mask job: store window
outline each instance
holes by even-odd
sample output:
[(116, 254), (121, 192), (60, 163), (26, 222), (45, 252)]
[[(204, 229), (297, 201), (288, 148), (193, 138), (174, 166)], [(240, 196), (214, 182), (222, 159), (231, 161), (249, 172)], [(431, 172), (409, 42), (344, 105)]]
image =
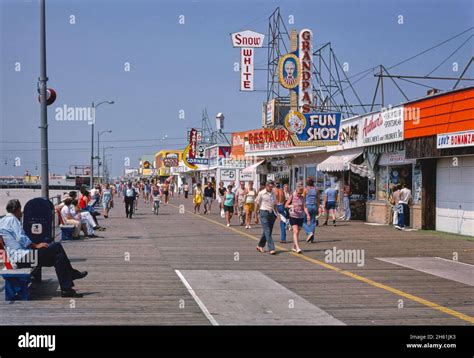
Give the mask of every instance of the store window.
[(316, 167), (317, 166), (307, 166), (306, 168), (305, 183), (308, 178), (309, 177), (313, 177), (311, 178), (316, 179), (317, 174)]

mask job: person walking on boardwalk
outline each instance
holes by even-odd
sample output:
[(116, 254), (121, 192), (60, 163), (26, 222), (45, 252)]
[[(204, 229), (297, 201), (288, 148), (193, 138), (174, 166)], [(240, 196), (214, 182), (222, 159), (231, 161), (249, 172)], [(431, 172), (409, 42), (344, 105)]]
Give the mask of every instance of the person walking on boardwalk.
[(304, 186), (302, 182), (299, 182), (296, 189), (286, 202), (285, 207), (289, 209), (289, 220), (293, 230), (293, 244), (292, 251), (299, 254), (303, 252), (299, 246), (298, 239), (300, 228), (303, 226), (305, 215), (308, 216), (307, 210), (305, 202), (304, 190)]
[(245, 196), (244, 203), (244, 207), (246, 218), (246, 229), (250, 229), (252, 227), (250, 226), (251, 222), (253, 213), (255, 210), (255, 200), (257, 196), (257, 192), (254, 188), (253, 185), (254, 185), (253, 181), (249, 181)]
[(184, 198), (187, 199), (189, 194), (189, 185), (186, 181), (186, 183), (184, 183), (183, 188), (184, 194)]
[(104, 210), (104, 218), (108, 218), (109, 213), (111, 206), (111, 205), (113, 198), (113, 194), (111, 188), (109, 184), (106, 184), (104, 189), (101, 194), (102, 198), (102, 202)]
[(259, 192), (256, 199), (257, 211), (260, 217), (260, 221), (262, 225), (263, 232), (259, 242), (256, 248), (258, 252), (264, 253), (265, 245), (268, 245), (269, 253), (272, 255), (276, 254), (274, 243), (272, 237), (273, 226), (277, 217), (277, 203), (275, 195), (273, 191), (274, 183), (272, 180), (268, 180), (263, 190)]
[(279, 182), (278, 182), (274, 191), (277, 203), (277, 211), (279, 215), (280, 223), (280, 243), (286, 243), (286, 228), (287, 224), (285, 204), (286, 200), (285, 194)]
[(237, 206), (237, 212), (239, 220), (240, 225), (243, 226), (245, 223), (245, 212), (244, 208), (245, 200), (245, 196), (247, 191), (245, 187), (245, 182), (241, 180), (239, 187), (236, 191)]
[(203, 194), (200, 183), (198, 183), (194, 191), (193, 204), (194, 202), (194, 213), (196, 214), (200, 214), (200, 209), (203, 198)]
[(224, 208), (225, 216), (227, 224), (227, 228), (231, 226), (231, 220), (235, 209), (237, 205), (236, 195), (232, 190), (232, 185), (228, 185), (226, 195), (225, 193), (223, 206)]
[(132, 219), (132, 216), (134, 212), (134, 203), (136, 199), (137, 196), (136, 189), (133, 187), (131, 182), (129, 182), (128, 185), (124, 191), (123, 195), (124, 197), (125, 209), (126, 213), (126, 217)]
[(307, 235), (306, 242), (314, 242), (315, 231), (316, 227), (316, 216), (318, 213), (319, 208), (320, 196), (319, 191), (315, 188), (314, 184), (314, 180), (312, 177), (308, 177), (306, 183), (306, 187), (304, 191), (305, 201), (305, 211), (304, 222), (303, 227)]
[(211, 212), (212, 204), (216, 194), (211, 182), (208, 182), (206, 187), (204, 190), (204, 214), (206, 214)]
[(335, 188), (331, 187), (330, 187), (325, 190), (324, 195), (324, 205), (326, 212), (326, 219), (324, 225), (327, 226), (329, 215), (332, 215), (333, 225), (336, 226), (336, 205), (338, 197), (338, 192)]
[(167, 204), (169, 203), (169, 199), (170, 191), (169, 193), (170, 187), (170, 185), (168, 180), (165, 180), (165, 181), (162, 186), (163, 193), (164, 197), (164, 204), (168, 205)]
[(227, 190), (224, 186), (224, 182), (220, 182), (219, 185), (219, 187), (217, 193), (218, 197), (217, 199), (219, 203), (220, 210), (223, 211), (224, 200), (225, 194)]

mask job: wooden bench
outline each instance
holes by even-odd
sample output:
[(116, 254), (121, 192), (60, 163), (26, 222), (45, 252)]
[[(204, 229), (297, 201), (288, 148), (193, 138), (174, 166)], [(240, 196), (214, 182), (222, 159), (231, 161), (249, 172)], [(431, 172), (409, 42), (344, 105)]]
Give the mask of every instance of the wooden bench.
[(0, 269), (0, 275), (5, 281), (5, 301), (24, 300), (29, 300), (29, 286), (33, 278), (36, 269), (40, 269), (39, 267), (35, 268), (30, 268), (14, 269), (8, 259), (6, 248), (3, 241), (3, 237), (0, 235), (0, 252), (2, 252), (3, 259), (0, 263), (4, 265), (4, 269)]

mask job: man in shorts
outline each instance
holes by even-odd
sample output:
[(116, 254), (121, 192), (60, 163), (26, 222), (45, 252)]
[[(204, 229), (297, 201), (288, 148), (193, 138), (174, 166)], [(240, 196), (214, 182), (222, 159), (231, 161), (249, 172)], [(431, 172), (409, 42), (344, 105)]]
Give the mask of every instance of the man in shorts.
[(204, 190), (204, 214), (212, 212), (211, 211), (212, 204), (214, 197), (215, 199), (215, 190), (213, 187), (211, 182), (208, 182), (206, 187)]

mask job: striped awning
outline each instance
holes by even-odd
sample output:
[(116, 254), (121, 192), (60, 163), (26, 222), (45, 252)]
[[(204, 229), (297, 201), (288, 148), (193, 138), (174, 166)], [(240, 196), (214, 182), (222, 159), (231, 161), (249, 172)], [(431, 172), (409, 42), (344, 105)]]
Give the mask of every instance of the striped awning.
[(363, 148), (358, 148), (356, 149), (350, 149), (341, 151), (336, 153), (325, 160), (318, 165), (316, 170), (326, 172), (335, 171), (342, 171), (349, 170), (350, 168), (349, 164), (363, 153)]

